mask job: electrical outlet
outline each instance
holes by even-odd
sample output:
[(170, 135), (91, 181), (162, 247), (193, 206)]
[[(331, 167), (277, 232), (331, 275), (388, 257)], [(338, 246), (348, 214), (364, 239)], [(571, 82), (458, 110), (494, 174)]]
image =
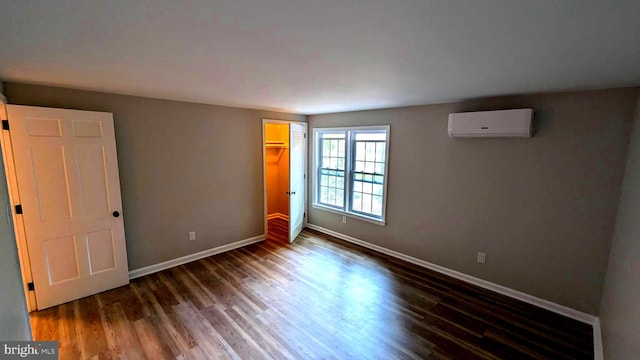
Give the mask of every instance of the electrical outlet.
[(348, 217), (344, 216), (342, 218), (342, 223), (346, 224), (347, 222), (347, 218)]
[(477, 262), (482, 264), (486, 263), (486, 253), (482, 252), (478, 252), (477, 255)]
[(192, 231), (188, 233), (188, 239), (192, 241), (196, 239), (196, 235), (195, 231)]

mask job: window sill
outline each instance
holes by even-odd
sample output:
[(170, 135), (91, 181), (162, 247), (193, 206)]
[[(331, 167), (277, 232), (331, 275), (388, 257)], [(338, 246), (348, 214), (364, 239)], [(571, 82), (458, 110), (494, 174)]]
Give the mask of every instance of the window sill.
[(362, 215), (344, 211), (318, 204), (314, 203), (311, 205), (315, 209), (333, 213), (359, 220), (371, 223), (382, 226), (386, 226), (386, 221), (368, 217)]

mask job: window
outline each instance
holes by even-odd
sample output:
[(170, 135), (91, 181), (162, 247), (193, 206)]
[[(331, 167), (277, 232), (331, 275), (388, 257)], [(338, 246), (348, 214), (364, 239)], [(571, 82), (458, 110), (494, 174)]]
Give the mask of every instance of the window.
[(385, 224), (385, 211), (389, 126), (377, 126), (375, 127), (341, 128), (324, 129), (320, 128), (314, 129), (315, 150), (314, 155), (315, 172), (314, 183), (314, 207), (357, 217), (380, 224)]

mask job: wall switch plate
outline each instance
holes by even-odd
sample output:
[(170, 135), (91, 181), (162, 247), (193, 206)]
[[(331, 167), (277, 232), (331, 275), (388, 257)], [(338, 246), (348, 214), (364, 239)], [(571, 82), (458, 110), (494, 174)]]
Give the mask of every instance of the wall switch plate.
[(478, 252), (477, 255), (477, 262), (480, 263), (486, 263), (486, 253), (482, 252)]
[(347, 217), (346, 216), (342, 216), (342, 223), (346, 224), (347, 222)]
[(196, 233), (193, 231), (192, 231), (188, 233), (188, 239), (192, 241), (196, 239)]

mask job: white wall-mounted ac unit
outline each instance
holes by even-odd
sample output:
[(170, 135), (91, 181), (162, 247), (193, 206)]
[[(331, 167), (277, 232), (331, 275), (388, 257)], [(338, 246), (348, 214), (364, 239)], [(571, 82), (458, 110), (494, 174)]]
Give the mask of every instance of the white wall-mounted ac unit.
[(475, 112), (453, 113), (449, 115), (448, 126), (448, 135), (453, 138), (466, 137), (512, 137), (527, 138), (532, 136), (531, 128), (533, 113), (533, 109), (514, 109), (510, 110), (487, 111)]

